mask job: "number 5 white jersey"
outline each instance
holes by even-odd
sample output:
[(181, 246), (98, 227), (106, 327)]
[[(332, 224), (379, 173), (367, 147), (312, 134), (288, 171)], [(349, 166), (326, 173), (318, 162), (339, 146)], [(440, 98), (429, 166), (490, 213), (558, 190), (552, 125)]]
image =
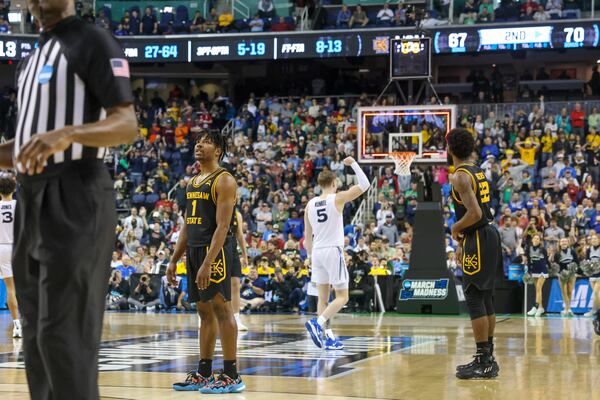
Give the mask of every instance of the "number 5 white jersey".
[(15, 213), (16, 203), (15, 199), (10, 201), (0, 201), (0, 244), (13, 244), (13, 229)]
[(313, 249), (332, 247), (339, 247), (343, 248), (344, 244), (344, 234), (343, 215), (337, 209), (335, 203), (336, 194), (331, 194), (324, 198), (317, 197), (310, 200), (308, 204), (308, 218), (312, 228), (313, 236)]

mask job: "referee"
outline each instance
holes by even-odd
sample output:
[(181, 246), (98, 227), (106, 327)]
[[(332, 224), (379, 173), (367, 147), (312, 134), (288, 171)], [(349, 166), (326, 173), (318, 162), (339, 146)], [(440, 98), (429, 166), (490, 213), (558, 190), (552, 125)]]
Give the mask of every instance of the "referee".
[(15, 139), (0, 145), (0, 168), (17, 168), (20, 186), (16, 210), (13, 258), (15, 286), (23, 317), (24, 358), (31, 399), (98, 399), (97, 366), (106, 288), (116, 225), (115, 203), (111, 179), (102, 161), (107, 147), (132, 142), (136, 135), (137, 125), (133, 108), (128, 65), (121, 48), (109, 32), (75, 18), (74, 0), (28, 0), (28, 7), (42, 27), (38, 48), (18, 66), (17, 122)]

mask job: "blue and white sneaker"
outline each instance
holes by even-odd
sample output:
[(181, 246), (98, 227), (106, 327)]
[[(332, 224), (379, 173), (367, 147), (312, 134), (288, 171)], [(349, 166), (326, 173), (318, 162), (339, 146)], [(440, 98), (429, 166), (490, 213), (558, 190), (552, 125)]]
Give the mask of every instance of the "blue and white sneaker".
[(177, 391), (197, 391), (199, 390), (208, 384), (213, 382), (213, 378), (211, 373), (211, 377), (206, 378), (199, 374), (198, 371), (194, 370), (189, 372), (184, 382), (179, 382), (172, 385), (173, 389)]
[(324, 349), (329, 350), (340, 350), (344, 349), (344, 347), (343, 343), (336, 339), (334, 339), (327, 337), (325, 341), (324, 348)]
[(309, 320), (305, 325), (311, 338), (316, 346), (323, 349), (323, 330), (321, 326), (317, 322), (317, 318), (312, 318), (314, 319)]
[(203, 394), (218, 394), (237, 393), (241, 393), (246, 387), (239, 374), (235, 380), (231, 378), (222, 371), (214, 380), (199, 390)]

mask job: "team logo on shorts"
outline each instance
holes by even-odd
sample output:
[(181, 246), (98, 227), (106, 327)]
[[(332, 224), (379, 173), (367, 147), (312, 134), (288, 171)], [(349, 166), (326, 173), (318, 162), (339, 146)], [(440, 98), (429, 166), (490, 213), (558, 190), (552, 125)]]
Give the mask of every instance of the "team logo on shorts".
[(416, 280), (410, 280), (408, 279), (403, 281), (402, 288), (400, 295), (400, 301), (415, 300), (442, 300), (446, 298), (448, 294), (449, 279)]
[(210, 282), (219, 283), (223, 281), (226, 277), (226, 267), (225, 256), (223, 250), (222, 250), (220, 255), (215, 260), (211, 265), (211, 269)]
[(481, 267), (478, 258), (476, 254), (471, 254), (473, 255), (466, 255), (463, 259), (463, 272), (468, 275), (473, 275), (479, 272)]

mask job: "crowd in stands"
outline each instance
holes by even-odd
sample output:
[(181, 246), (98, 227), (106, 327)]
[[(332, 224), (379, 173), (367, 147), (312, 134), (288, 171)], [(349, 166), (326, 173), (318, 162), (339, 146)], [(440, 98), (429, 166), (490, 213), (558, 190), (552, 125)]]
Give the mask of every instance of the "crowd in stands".
[[(314, 20), (313, 29), (341, 29), (375, 27), (412, 26), (418, 24), (425, 28), (429, 28), (450, 23), (449, 18), (451, 0), (440, 0), (428, 5), (430, 9), (419, 3), (407, 4), (403, 1), (351, 6), (344, 4), (338, 7), (331, 5), (329, 1), (318, 2), (303, 0), (295, 0), (292, 6), (281, 15), (278, 14), (273, 0), (258, 0), (255, 14), (245, 18), (235, 17), (230, 9), (226, 8), (218, 13), (215, 2), (209, 2), (208, 10), (189, 9), (184, 5), (162, 8), (133, 6), (120, 15), (114, 15), (110, 7), (102, 7), (96, 11), (86, 8), (81, 1), (76, 1), (76, 10), (79, 16), (114, 32), (117, 36), (140, 35), (162, 35), (192, 33), (284, 31), (295, 30), (300, 21), (300, 17), (307, 9), (309, 19)], [(451, 23), (468, 24), (495, 22), (532, 21), (542, 21), (560, 19), (578, 19), (582, 17), (582, 5), (579, 0), (549, 0), (538, 2), (531, 0), (504, 0), (497, 2), (490, 0), (466, 0), (463, 5), (455, 4), (453, 8), (454, 16)], [(8, 20), (8, 3), (4, 0), (0, 2), (0, 34), (12, 32)], [(31, 31), (36, 32), (35, 22), (32, 22)], [(325, 7), (319, 8), (319, 4)]]
[[(139, 138), (130, 146), (116, 149), (105, 159), (115, 178), (116, 203), (122, 214), (115, 238), (116, 249), (110, 286), (109, 307), (147, 309), (161, 305), (165, 308), (186, 309), (194, 306), (185, 302), (185, 278), (174, 288), (161, 279), (182, 226), (187, 182), (196, 172), (193, 149), (195, 135), (205, 129), (222, 129), (229, 120), (233, 125), (224, 166), (231, 170), (238, 183), (238, 206), (242, 216), (250, 268), (241, 290), (245, 309), (294, 310), (310, 308), (308, 276), (310, 271), (303, 245), (303, 213), (308, 200), (319, 193), (315, 177), (327, 168), (336, 173), (342, 186), (354, 184), (356, 177), (341, 161), (347, 155), (355, 155), (357, 106), (374, 105), (374, 100), (365, 94), (351, 100), (343, 98), (283, 98), (269, 95), (259, 98), (253, 95), (237, 108), (230, 100), (217, 96), (213, 98), (202, 92), (195, 96), (186, 95), (181, 87), (174, 86), (167, 98), (135, 91), (135, 106), (139, 121)], [(526, 255), (532, 245), (532, 237), (538, 234), (548, 253), (555, 254), (558, 240), (565, 237), (583, 261), (600, 228), (600, 204), (598, 189), (600, 177), (600, 114), (597, 107), (578, 103), (556, 112), (549, 112), (542, 97), (526, 107), (505, 115), (474, 115), (466, 105), (459, 110), (458, 125), (470, 130), (477, 139), (477, 154), (474, 161), (483, 168), (490, 183), (490, 203), (502, 236), (505, 264), (530, 262)], [(378, 197), (370, 224), (346, 225), (346, 253), (351, 279), (350, 291), (354, 306), (367, 311), (372, 308), (373, 275), (401, 275), (410, 261), (412, 232), (417, 202), (416, 183), (424, 172), (414, 169), (412, 182), (397, 178), (389, 167), (382, 170), (366, 167), (367, 174), (378, 181)], [(449, 170), (441, 167), (428, 172), (442, 185), (448, 255), (458, 246), (448, 236), (456, 218), (450, 193)], [(12, 91), (3, 97), (1, 128), (9, 138), (15, 97)], [(443, 133), (424, 124), (413, 128), (424, 132), (425, 147), (444, 147)], [(348, 224), (358, 204), (349, 204), (343, 212)], [(177, 267), (180, 275), (185, 273), (185, 260)], [(461, 272), (449, 256), (449, 267)]]
[(495, 6), (493, 1), (489, 0), (466, 0), (459, 16), (459, 23), (466, 24), (497, 22), (532, 21), (543, 21), (561, 19), (577, 19), (581, 18), (581, 5), (579, 0), (550, 0), (539, 2), (531, 0), (518, 1), (510, 0), (502, 0)]

